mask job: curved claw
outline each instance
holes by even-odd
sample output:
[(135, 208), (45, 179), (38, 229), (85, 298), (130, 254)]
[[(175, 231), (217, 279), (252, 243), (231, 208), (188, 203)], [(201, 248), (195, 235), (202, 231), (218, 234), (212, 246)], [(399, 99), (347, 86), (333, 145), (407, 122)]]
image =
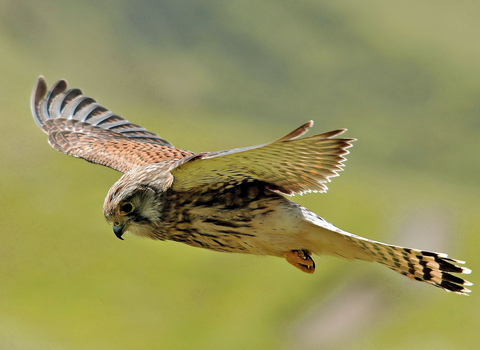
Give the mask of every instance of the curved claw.
[(315, 270), (315, 264), (313, 260), (310, 255), (311, 253), (306, 250), (293, 250), (284, 253), (284, 256), (287, 261), (288, 262), (302, 271), (311, 274), (313, 274)]

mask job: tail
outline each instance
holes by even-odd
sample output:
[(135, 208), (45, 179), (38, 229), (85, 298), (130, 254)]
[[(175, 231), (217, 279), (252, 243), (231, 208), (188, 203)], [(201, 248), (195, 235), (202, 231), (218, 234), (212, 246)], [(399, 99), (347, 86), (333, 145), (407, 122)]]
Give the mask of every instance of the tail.
[(452, 274), (470, 274), (472, 270), (457, 265), (466, 262), (449, 258), (447, 254), (408, 248), (381, 243), (348, 233), (339, 229), (313, 213), (303, 208), (303, 213), (306, 220), (312, 225), (306, 235), (311, 243), (311, 252), (320, 255), (324, 254), (342, 257), (351, 260), (356, 259), (377, 262), (413, 280), (425, 282), (450, 292), (462, 295), (468, 295), (471, 291), (464, 286), (471, 286), (472, 283)]
[(361, 237), (350, 236), (346, 236), (349, 241), (360, 247), (371, 256), (373, 260), (413, 280), (425, 282), (443, 289), (448, 292), (452, 292), (462, 295), (467, 295), (472, 291), (465, 287), (473, 284), (466, 280), (451, 274), (470, 274), (471, 270), (464, 267), (458, 266), (458, 264), (464, 264), (464, 261), (449, 258), (447, 254), (390, 245), (365, 239)]

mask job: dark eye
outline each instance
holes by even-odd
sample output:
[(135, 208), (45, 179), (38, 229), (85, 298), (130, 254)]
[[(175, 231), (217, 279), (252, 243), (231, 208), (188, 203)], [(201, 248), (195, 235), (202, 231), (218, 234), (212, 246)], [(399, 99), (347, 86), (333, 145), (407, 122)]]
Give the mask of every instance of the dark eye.
[(134, 209), (134, 207), (132, 203), (128, 202), (121, 204), (120, 210), (122, 213), (123, 214), (127, 214), (131, 213)]

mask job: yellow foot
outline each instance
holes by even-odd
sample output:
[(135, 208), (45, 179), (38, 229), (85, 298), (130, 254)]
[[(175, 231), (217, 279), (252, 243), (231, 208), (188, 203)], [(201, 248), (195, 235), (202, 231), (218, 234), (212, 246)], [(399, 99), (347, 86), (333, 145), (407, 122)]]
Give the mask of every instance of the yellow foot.
[(315, 264), (313, 260), (310, 255), (311, 253), (306, 250), (293, 250), (284, 253), (284, 256), (287, 262), (288, 262), (302, 271), (310, 274), (314, 273), (315, 269)]

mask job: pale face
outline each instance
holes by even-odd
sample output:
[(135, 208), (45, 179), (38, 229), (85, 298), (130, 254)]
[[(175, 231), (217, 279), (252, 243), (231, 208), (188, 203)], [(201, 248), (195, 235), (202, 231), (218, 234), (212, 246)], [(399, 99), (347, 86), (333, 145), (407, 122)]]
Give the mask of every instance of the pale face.
[(161, 194), (150, 187), (146, 186), (140, 186), (136, 187), (121, 187), (112, 195), (108, 194), (104, 206), (104, 213), (107, 220), (113, 226), (113, 230), (116, 236), (121, 239), (123, 234), (127, 233), (139, 236), (147, 237), (151, 237), (150, 233), (153, 227), (160, 221), (162, 205)]

